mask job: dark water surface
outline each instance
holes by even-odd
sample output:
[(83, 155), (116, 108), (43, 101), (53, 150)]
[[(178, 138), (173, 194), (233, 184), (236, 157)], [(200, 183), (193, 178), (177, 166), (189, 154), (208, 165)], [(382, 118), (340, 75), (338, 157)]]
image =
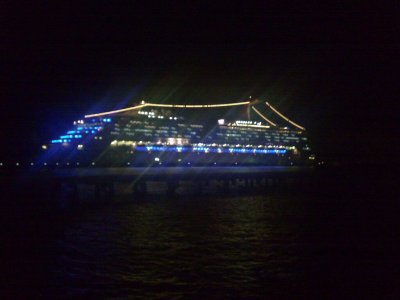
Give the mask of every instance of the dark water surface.
[(173, 197), (154, 195), (134, 199), (128, 195), (117, 195), (113, 202), (65, 211), (55, 211), (38, 200), (31, 201), (22, 209), (23, 200), (3, 211), (1, 274), (2, 298), (90, 298), (187, 299), (277, 298), (340, 299), (398, 299), (400, 282), (399, 225), (397, 193), (383, 189), (394, 186), (380, 183), (373, 189), (367, 186), (375, 181), (358, 181), (343, 188), (337, 186), (337, 181), (328, 191), (325, 186), (317, 191), (284, 190), (254, 194), (204, 195), (185, 194)]

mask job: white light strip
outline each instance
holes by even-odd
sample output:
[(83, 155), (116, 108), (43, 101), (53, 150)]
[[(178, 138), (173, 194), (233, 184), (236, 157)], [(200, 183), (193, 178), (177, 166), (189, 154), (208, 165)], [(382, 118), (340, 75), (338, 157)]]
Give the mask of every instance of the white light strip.
[(248, 124), (233, 124), (229, 126), (232, 127), (247, 127), (262, 128), (270, 128), (270, 126), (264, 125)]
[(306, 130), (305, 128), (294, 122), (289, 119), (274, 108), (267, 102), (266, 101), (266, 105), (277, 114), (282, 118), (291, 124), (298, 128), (302, 130)]
[(266, 121), (273, 126), (278, 126), (273, 122), (271, 121), (263, 115), (253, 106), (251, 108), (261, 117)]
[(134, 110), (145, 107), (159, 107), (180, 108), (203, 108), (224, 107), (233, 106), (246, 105), (250, 103), (250, 101), (246, 101), (244, 102), (230, 103), (222, 104), (218, 104), (198, 105), (194, 105), (172, 104), (165, 104), (147, 103), (140, 105), (132, 107), (116, 110), (105, 112), (95, 114), (85, 115), (85, 118), (90, 118), (102, 116), (111, 114), (120, 113), (128, 111)]

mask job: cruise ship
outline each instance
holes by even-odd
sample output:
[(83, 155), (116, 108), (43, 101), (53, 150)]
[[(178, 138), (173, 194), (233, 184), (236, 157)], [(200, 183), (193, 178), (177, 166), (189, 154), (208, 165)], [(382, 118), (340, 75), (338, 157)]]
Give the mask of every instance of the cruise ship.
[[(311, 164), (313, 157), (309, 146), (305, 128), (286, 117), (270, 104), (259, 100), (250, 100), (241, 102), (210, 104), (160, 104), (143, 101), (132, 107), (86, 115), (81, 119), (73, 122), (73, 128), (41, 147), (48, 152), (48, 160), (58, 165), (101, 166), (136, 166), (140, 167), (155, 166), (249, 166), (282, 165), (287, 166)], [(266, 117), (268, 111), (276, 118)], [(279, 125), (275, 119), (279, 119), (283, 125)]]

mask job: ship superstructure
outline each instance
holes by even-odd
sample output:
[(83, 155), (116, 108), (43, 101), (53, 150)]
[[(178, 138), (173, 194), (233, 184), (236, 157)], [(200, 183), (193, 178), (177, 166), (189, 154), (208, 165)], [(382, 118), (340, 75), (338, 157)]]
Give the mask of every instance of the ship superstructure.
[[(300, 165), (309, 163), (310, 151), (305, 128), (287, 118), (268, 103), (257, 101), (249, 101), (221, 104), (156, 104), (142, 101), (139, 105), (117, 110), (86, 115), (83, 119), (75, 121), (73, 128), (53, 141), (47, 146), (52, 158), (61, 164), (70, 164), (112, 166), (129, 165), (133, 166), (182, 165)], [(262, 113), (261, 106), (272, 111), (290, 127), (281, 127)]]

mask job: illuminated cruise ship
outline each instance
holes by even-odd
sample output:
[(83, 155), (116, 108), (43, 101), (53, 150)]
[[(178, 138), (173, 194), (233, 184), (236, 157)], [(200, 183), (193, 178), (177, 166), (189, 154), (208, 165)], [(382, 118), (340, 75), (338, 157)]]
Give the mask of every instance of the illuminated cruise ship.
[[(305, 128), (289, 119), (268, 103), (257, 100), (222, 104), (157, 104), (143, 101), (138, 105), (122, 109), (85, 115), (83, 119), (74, 122), (73, 128), (43, 147), (48, 153), (48, 159), (62, 165), (131, 166), (198, 166), (217, 165), (222, 166), (249, 165), (308, 165), (313, 157), (308, 144)], [(276, 117), (283, 121), (286, 126), (284, 128), (261, 112), (271, 110)]]

